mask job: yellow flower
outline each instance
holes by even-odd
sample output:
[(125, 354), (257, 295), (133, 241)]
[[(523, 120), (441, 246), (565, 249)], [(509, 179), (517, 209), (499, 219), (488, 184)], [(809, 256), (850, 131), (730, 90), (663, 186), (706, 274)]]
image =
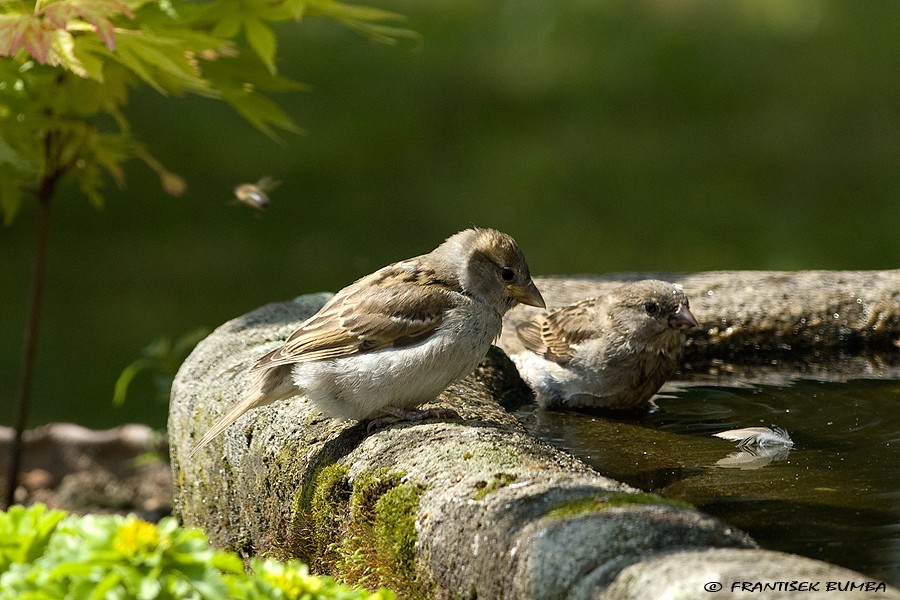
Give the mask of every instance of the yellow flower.
[(159, 545), (160, 539), (156, 526), (148, 522), (134, 518), (130, 518), (120, 525), (113, 543), (113, 548), (124, 555), (131, 556), (153, 552)]

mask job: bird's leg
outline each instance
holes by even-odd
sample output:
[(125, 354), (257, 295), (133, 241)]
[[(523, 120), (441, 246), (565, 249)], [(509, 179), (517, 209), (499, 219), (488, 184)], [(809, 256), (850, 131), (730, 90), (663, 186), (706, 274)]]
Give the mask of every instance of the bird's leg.
[(419, 421), (429, 419), (461, 419), (460, 415), (454, 410), (449, 408), (438, 407), (426, 409), (404, 409), (392, 407), (386, 407), (381, 410), (382, 416), (371, 420), (367, 428), (367, 433), (371, 433), (375, 430), (389, 425), (404, 421), (411, 422)]

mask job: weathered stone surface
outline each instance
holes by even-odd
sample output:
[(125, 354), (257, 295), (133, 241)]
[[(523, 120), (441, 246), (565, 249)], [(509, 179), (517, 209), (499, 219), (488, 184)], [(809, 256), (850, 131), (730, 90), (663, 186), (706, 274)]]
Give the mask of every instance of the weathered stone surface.
[[(175, 483), (175, 508), (186, 524), (204, 526), (214, 543), (251, 553), (307, 553), (315, 549), (303, 537), (328, 526), (329, 518), (347, 519), (353, 503), (363, 501), (350, 493), (322, 508), (315, 499), (363, 479), (386, 480), (382, 494), (402, 483), (421, 489), (415, 507), (415, 562), (412, 573), (439, 597), (496, 596), (510, 589), (522, 589), (516, 598), (547, 597), (546, 585), (572, 587), (586, 565), (602, 562), (623, 549), (595, 544), (596, 537), (583, 538), (584, 527), (560, 528), (568, 519), (589, 520), (592, 513), (615, 530), (620, 509), (606, 505), (635, 504), (636, 515), (650, 509), (655, 518), (636, 517), (634, 523), (657, 523), (642, 534), (645, 541), (632, 557), (658, 552), (657, 536), (669, 526), (674, 547), (745, 546), (753, 544), (745, 535), (697, 513), (678, 508), (603, 477), (573, 457), (534, 439), (493, 399), (506, 393), (508, 401), (528, 396), (506, 356), (495, 350), (472, 377), (450, 387), (439, 400), (458, 411), (465, 422), (404, 423), (367, 435), (364, 424), (326, 419), (309, 408), (302, 399), (278, 403), (269, 409), (251, 412), (191, 461), (184, 460), (195, 439), (219, 412), (239, 397), (247, 383), (243, 373), (252, 359), (272, 346), (264, 341), (251, 353), (252, 340), (269, 340), (285, 336), (294, 324), (313, 312), (323, 299), (319, 296), (268, 306), (225, 325), (201, 343), (182, 368), (174, 384), (169, 427)], [(587, 548), (572, 557), (570, 570), (548, 578), (533, 573), (549, 538), (565, 546)], [(318, 475), (334, 464), (346, 466), (346, 482), (325, 484)], [(588, 502), (573, 515), (547, 516), (552, 510)], [(339, 525), (332, 534), (347, 534)]]
[(794, 555), (762, 550), (705, 550), (680, 552), (651, 559), (624, 569), (607, 589), (594, 596), (597, 600), (642, 600), (650, 598), (709, 598), (787, 600), (799, 597), (820, 600), (837, 598), (855, 600), (879, 598), (900, 599), (898, 590), (849, 570)]
[[(404, 591), (403, 597), (475, 598), (596, 598), (612, 585), (627, 595), (633, 588), (616, 578), (662, 556), (692, 549), (753, 547), (749, 537), (714, 519), (635, 490), (600, 475), (580, 461), (529, 436), (500, 404), (513, 407), (528, 397), (508, 358), (493, 350), (475, 374), (445, 390), (437, 404), (454, 408), (465, 420), (402, 423), (367, 435), (365, 424), (335, 421), (314, 413), (300, 397), (248, 413), (190, 461), (186, 455), (202, 433), (250, 385), (246, 372), (254, 360), (277, 345), (326, 300), (323, 294), (265, 306), (223, 325), (197, 347), (178, 373), (173, 389), (169, 426), (175, 489), (175, 511), (186, 524), (204, 526), (214, 543), (248, 553), (301, 557), (318, 568), (389, 584)], [(890, 339), (896, 332), (896, 310), (876, 310), (871, 341)], [(560, 303), (579, 293), (544, 279), (541, 289), (551, 302)], [(706, 324), (715, 310), (692, 297), (692, 308)], [(694, 573), (674, 571), (668, 578), (674, 590)], [(763, 326), (748, 307), (748, 329)], [(756, 573), (753, 555), (747, 555), (746, 574)], [(807, 560), (827, 575), (837, 568)], [(780, 577), (796, 579), (788, 565)], [(729, 296), (716, 287), (711, 298)]]

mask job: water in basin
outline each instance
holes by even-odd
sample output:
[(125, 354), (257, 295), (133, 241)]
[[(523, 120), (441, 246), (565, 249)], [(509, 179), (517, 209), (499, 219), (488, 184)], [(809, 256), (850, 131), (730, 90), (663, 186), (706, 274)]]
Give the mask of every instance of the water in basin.
[[(900, 586), (900, 380), (861, 380), (840, 383), (802, 380), (783, 385), (752, 385), (731, 381), (724, 385), (669, 384), (656, 401), (658, 408), (643, 416), (626, 418), (529, 409), (518, 413), (529, 429), (540, 438), (577, 455), (604, 474), (662, 496), (684, 500), (751, 534), (764, 548), (795, 553), (850, 568), (893, 585)], [(792, 447), (739, 450), (737, 442), (713, 437), (714, 432), (758, 426), (785, 428), (793, 442)]]

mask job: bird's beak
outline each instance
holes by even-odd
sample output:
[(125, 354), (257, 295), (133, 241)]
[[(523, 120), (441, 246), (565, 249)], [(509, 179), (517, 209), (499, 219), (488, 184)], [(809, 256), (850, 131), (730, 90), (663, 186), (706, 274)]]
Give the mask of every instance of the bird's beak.
[(529, 279), (527, 283), (523, 285), (508, 285), (507, 288), (511, 296), (520, 303), (542, 308), (546, 307), (544, 299), (532, 280)]
[(673, 328), (678, 329), (685, 329), (698, 326), (698, 322), (687, 307), (679, 304), (678, 308), (668, 317), (668, 325)]

